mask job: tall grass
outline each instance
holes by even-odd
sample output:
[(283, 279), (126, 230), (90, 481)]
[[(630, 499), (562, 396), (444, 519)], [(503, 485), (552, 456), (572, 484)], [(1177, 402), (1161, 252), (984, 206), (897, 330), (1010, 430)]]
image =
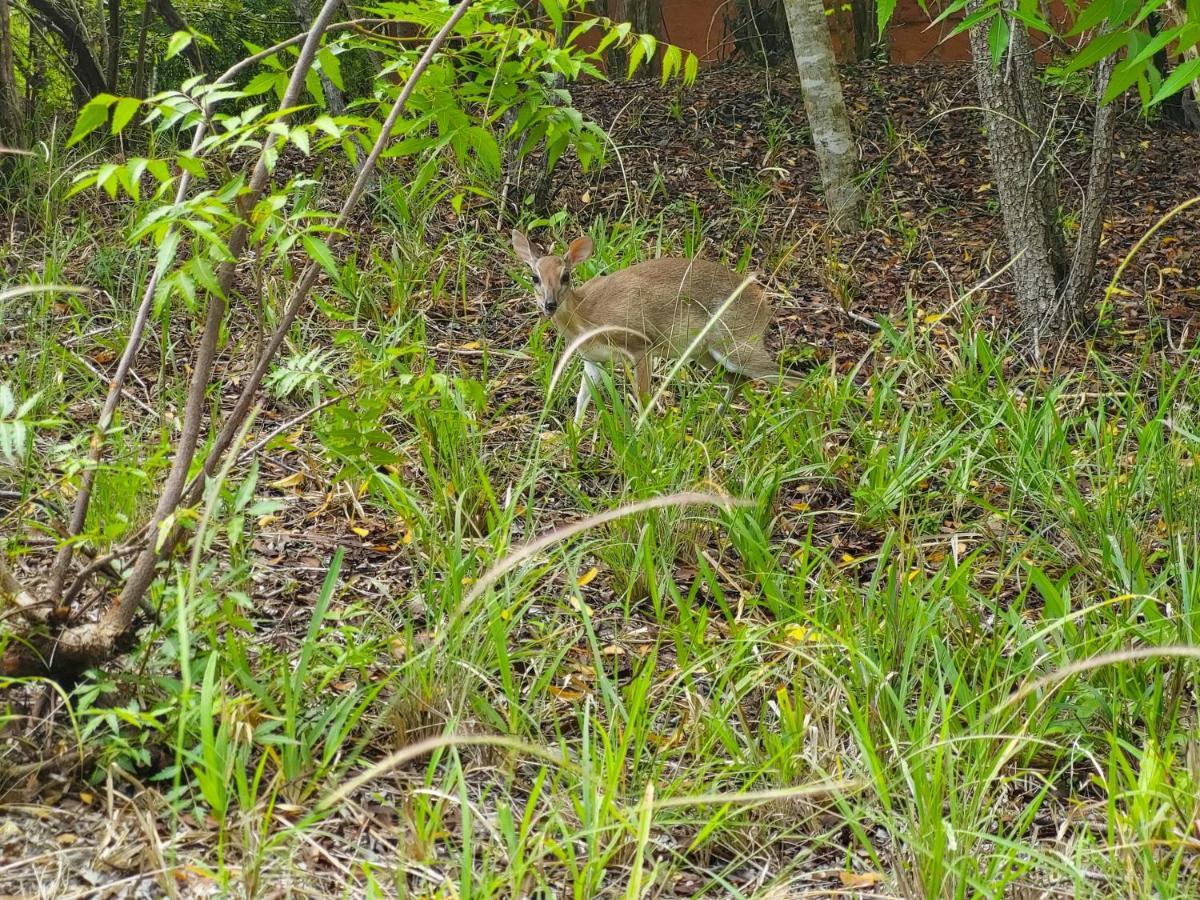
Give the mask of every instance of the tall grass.
[[(570, 389), (545, 396), (558, 357), (516, 282), (491, 282), (520, 342), (481, 338), (470, 351), (447, 356), (479, 310), (470, 277), (507, 251), (478, 234), (454, 253), (429, 253), (412, 228), (331, 286), (327, 314), (300, 325), (273, 381), (276, 418), (325, 404), (210, 491), (195, 564), (170, 570), (129, 665), (88, 675), (70, 697), (91, 779), (116, 766), (149, 780), (172, 813), (212, 829), (202, 843), (160, 831), (170, 869), (197, 871), (231, 894), (264, 895), (283, 882), (354, 895), (528, 896), (544, 889), (582, 897), (621, 892), (758, 896), (821, 871), (886, 895), (913, 897), (1017, 896), (1036, 887), (1081, 896), (1194, 896), (1200, 754), (1196, 731), (1198, 601), (1200, 381), (1194, 359), (1148, 352), (1127, 366), (1093, 355), (1083, 369), (1050, 375), (1012, 367), (1013, 350), (975, 325), (969, 300), (943, 321), (909, 310), (880, 331), (871, 354), (850, 367), (815, 365), (792, 393), (747, 389), (719, 416), (725, 389), (686, 369), (667, 385), (667, 408), (640, 423), (617, 371), (581, 430), (570, 426)], [(18, 401), (36, 395), (31, 439), (2, 463), (6, 479), (23, 498), (69, 481), (79, 448), (73, 405), (102, 395), (103, 382), (67, 361), (97, 351), (126, 321), (146, 268), (117, 268), (93, 253), (85, 280), (114, 296), (110, 305), (37, 297), (4, 378)], [(145, 411), (129, 406), (104, 477), (91, 540), (113, 543), (136, 518), (168, 448), (177, 373), (164, 364)], [(695, 228), (600, 223), (595, 272), (696, 242)], [(563, 524), (669, 494), (699, 491), (746, 501), (725, 506), (654, 505), (554, 541), (487, 583), (478, 580), (517, 548)], [(45, 279), (79, 283), (78, 234), (46, 232)], [(26, 552), (47, 520), (37, 505), (11, 504), (3, 525), (9, 554)], [(834, 782), (843, 787), (810, 795), (787, 789)], [(233, 334), (233, 359), (252, 338)], [(175, 338), (162, 329), (162, 359)]]

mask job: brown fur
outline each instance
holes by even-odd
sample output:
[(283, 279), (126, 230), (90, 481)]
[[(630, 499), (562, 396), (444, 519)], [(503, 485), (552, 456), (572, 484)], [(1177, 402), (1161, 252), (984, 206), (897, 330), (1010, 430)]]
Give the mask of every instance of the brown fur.
[[(572, 269), (591, 255), (591, 240), (585, 237), (575, 240), (563, 256), (540, 256), (521, 232), (512, 232), (514, 250), (533, 270), (538, 305), (569, 342), (598, 327), (611, 329), (587, 338), (578, 351), (584, 359), (594, 364), (624, 358), (632, 362), (640, 399), (648, 397), (651, 359), (681, 357), (701, 332), (690, 358), (710, 366), (719, 365), (737, 378), (751, 378), (774, 382), (782, 380), (777, 365), (762, 341), (773, 311), (761, 286), (751, 281), (730, 301), (745, 278), (708, 259), (658, 258), (576, 285), (571, 277)], [(582, 415), (584, 393), (581, 389), (576, 418)]]

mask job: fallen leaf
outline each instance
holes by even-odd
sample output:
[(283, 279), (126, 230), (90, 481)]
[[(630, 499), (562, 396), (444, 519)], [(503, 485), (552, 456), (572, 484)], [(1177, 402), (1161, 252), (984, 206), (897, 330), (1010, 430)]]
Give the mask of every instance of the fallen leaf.
[(278, 489), (285, 489), (297, 486), (303, 483), (305, 476), (303, 472), (297, 472), (293, 474), (269, 484), (270, 487)]
[(884, 880), (882, 875), (874, 872), (858, 873), (842, 871), (838, 874), (842, 885), (849, 888), (867, 888), (876, 886)]
[(598, 568), (594, 566), (577, 578), (577, 586), (582, 587), (586, 586), (594, 580), (598, 573)]
[(364, 538), (368, 537), (370, 533), (369, 529), (364, 528), (357, 526), (350, 526), (350, 530), (357, 535)]

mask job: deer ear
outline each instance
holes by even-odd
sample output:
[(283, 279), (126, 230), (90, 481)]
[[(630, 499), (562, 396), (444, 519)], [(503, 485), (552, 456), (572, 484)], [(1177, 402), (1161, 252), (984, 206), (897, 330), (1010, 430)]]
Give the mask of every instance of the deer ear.
[(585, 235), (576, 239), (570, 244), (566, 255), (566, 259), (569, 265), (573, 267), (578, 265), (588, 259), (592, 255), (593, 249), (593, 242), (591, 238)]
[(512, 245), (519, 259), (520, 259), (530, 266), (534, 266), (538, 258), (538, 254), (525, 235), (518, 230), (514, 229), (511, 234)]

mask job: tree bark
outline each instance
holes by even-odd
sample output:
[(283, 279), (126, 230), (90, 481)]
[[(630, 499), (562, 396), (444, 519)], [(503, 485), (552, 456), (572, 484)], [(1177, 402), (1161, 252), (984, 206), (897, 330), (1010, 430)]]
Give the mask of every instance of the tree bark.
[(121, 48), (121, 29), (120, 0), (107, 0), (108, 21), (107, 58), (107, 77), (111, 93), (118, 93), (118, 70)]
[[(155, 0), (158, 13), (173, 32), (190, 31), (188, 23), (175, 7), (170, 0)], [(205, 69), (203, 60), (197, 42), (193, 41), (183, 52), (198, 73), (204, 73)]]
[[(322, 70), (319, 77), (328, 112), (332, 115), (337, 116), (344, 114), (346, 108), (343, 93)], [(309, 0), (292, 0), (293, 10), (302, 29), (307, 29), (311, 27), (313, 14)]]
[[(19, 149), (24, 147), (24, 138), (19, 94), (17, 90), (11, 27), (11, 18), (8, 0), (0, 0), (0, 147)], [(0, 158), (0, 165), (4, 165), (4, 160)]]
[[(662, 39), (662, 23), (661, 0), (615, 0), (611, 18), (616, 22), (629, 22), (635, 34), (650, 34), (657, 38)], [(625, 48), (614, 45), (606, 53), (606, 67), (610, 76), (622, 76), (626, 73), (629, 57)], [(658, 63), (652, 62), (652, 67)]]
[(834, 57), (832, 43), (821, 0), (786, 0), (785, 5), (794, 54), (801, 81), (804, 105), (820, 168), (826, 205), (834, 227), (841, 229), (853, 228), (861, 218), (863, 198), (854, 179), (858, 172), (858, 153), (850, 127)]
[(153, 17), (153, 0), (144, 0), (139, 28), (137, 51), (133, 84), (133, 96), (140, 98), (145, 98), (147, 93), (146, 84), (146, 60), (147, 44), (149, 27)]
[(1073, 253), (1072, 263), (1064, 293), (1064, 300), (1067, 316), (1074, 321), (1083, 321), (1089, 309), (1097, 259), (1103, 231), (1103, 222), (1108, 203), (1115, 135), (1115, 112), (1113, 104), (1102, 105), (1101, 101), (1107, 89), (1115, 59), (1111, 56), (1102, 61), (1098, 69), (1095, 84), (1096, 104), (1088, 182), (1080, 218), (1080, 230)]
[(791, 61), (793, 57), (787, 21), (782, 0), (738, 0), (731, 7), (734, 11), (732, 16), (726, 15), (727, 24), (738, 52), (744, 59), (757, 61), (765, 67)]
[(52, 0), (28, 0), (30, 6), (61, 39), (67, 52), (74, 62), (73, 87), (77, 104), (81, 105), (93, 97), (106, 91), (108, 87), (106, 79), (89, 46), (83, 25), (74, 14), (60, 7)]
[(1032, 331), (1035, 343), (1040, 343), (1042, 335), (1062, 328), (1065, 311), (1059, 300), (1059, 289), (1066, 275), (1065, 251), (1057, 213), (1057, 187), (1050, 156), (1051, 139), (1028, 36), (1023, 26), (1012, 27), (1009, 44), (998, 66), (993, 65), (988, 37), (991, 20), (985, 20), (971, 29), (970, 36), (974, 69), (987, 128), (992, 171), (997, 188), (1007, 244), (1013, 258), (1012, 271), (1023, 324)]

